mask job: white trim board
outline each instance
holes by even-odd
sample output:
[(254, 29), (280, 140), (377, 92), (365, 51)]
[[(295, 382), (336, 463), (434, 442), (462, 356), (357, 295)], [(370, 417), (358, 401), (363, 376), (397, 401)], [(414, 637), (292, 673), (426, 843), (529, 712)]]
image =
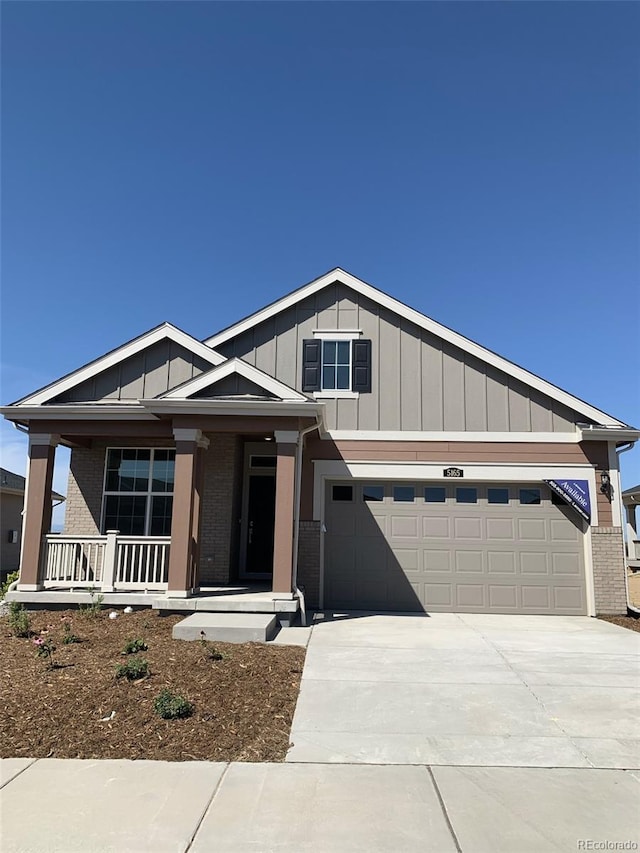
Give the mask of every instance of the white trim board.
[(465, 351), (573, 410), (598, 423), (613, 426), (627, 426), (618, 420), (519, 366), (446, 327), (339, 268), (335, 268), (324, 275), (204, 341), (207, 346), (215, 347), (220, 345), (287, 309), (322, 289), (337, 281), (347, 286), (371, 300), (440, 338)]
[(292, 402), (308, 402), (309, 398), (270, 376), (259, 369), (237, 358), (231, 358), (211, 370), (172, 389), (159, 396), (158, 400), (184, 400), (234, 374), (239, 375), (283, 401)]
[(19, 400), (12, 404), (15, 408), (30, 405), (41, 405), (111, 367), (163, 340), (169, 339), (216, 366), (225, 361), (224, 357), (211, 348), (169, 323), (164, 323), (58, 380), (28, 396)]
[(330, 430), (321, 437), (326, 440), (343, 441), (363, 441), (412, 442), (418, 441), (431, 442), (467, 442), (502, 443), (579, 443), (582, 438), (579, 431), (554, 433), (542, 432), (474, 432), (454, 431), (450, 432), (426, 431), (384, 431)]

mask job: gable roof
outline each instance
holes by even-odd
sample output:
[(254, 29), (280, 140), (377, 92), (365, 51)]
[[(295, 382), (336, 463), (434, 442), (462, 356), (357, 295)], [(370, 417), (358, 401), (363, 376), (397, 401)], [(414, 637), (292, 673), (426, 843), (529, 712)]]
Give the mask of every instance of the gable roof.
[(307, 396), (298, 392), (255, 367), (237, 358), (231, 358), (218, 366), (160, 395), (157, 399), (172, 400), (185, 400), (202, 391), (211, 387), (232, 375), (237, 375), (242, 377), (265, 391), (268, 395), (278, 397), (281, 401), (294, 402), (304, 402), (310, 400)]
[(516, 364), (428, 317), (340, 268), (336, 267), (323, 275), (205, 340), (207, 346), (216, 347), (249, 330), (332, 284), (339, 282), (439, 338), (444, 340), (538, 391), (598, 424), (614, 427), (625, 427), (625, 423), (596, 408)]
[(134, 339), (56, 381), (21, 399), (10, 405), (17, 406), (31, 406), (44, 404), (61, 394), (94, 377), (111, 367), (161, 341), (169, 339), (202, 358), (215, 366), (225, 361), (224, 357), (208, 346), (170, 323), (165, 322)]
[[(0, 468), (0, 492), (5, 492), (15, 494), (23, 494), (26, 489), (26, 478), (22, 476), (3, 468)], [(64, 496), (54, 491), (51, 492), (52, 500), (66, 501)]]

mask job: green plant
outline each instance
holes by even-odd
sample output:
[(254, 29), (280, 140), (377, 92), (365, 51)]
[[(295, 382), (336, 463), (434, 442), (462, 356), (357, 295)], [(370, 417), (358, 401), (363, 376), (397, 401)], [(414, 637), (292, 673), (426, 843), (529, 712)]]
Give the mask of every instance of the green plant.
[(149, 665), (146, 659), (134, 657), (130, 659), (125, 663), (118, 665), (116, 669), (116, 679), (125, 678), (130, 681), (136, 680), (149, 675)]
[(97, 590), (95, 587), (91, 587), (88, 591), (90, 596), (91, 602), (87, 605), (79, 605), (78, 608), (80, 615), (85, 618), (95, 618), (100, 615), (102, 606), (104, 599), (104, 595), (100, 594), (97, 594)]
[(148, 650), (148, 646), (145, 641), (139, 638), (128, 640), (122, 652), (123, 655), (135, 654), (139, 652)]
[(7, 575), (5, 582), (0, 587), (0, 601), (4, 600), (8, 591), (10, 585), (19, 579), (19, 572), (15, 571)]
[(42, 637), (37, 637), (32, 641), (37, 648), (37, 653), (38, 657), (42, 657), (46, 660), (48, 668), (52, 669), (54, 667), (53, 660), (53, 654), (56, 649), (56, 647), (50, 638), (45, 639)]
[(81, 641), (80, 637), (72, 633), (72, 623), (71, 619), (63, 618), (62, 624), (63, 632), (63, 636), (62, 640), (63, 644), (71, 644), (80, 643)]
[(201, 638), (200, 643), (204, 653), (205, 658), (214, 661), (219, 661), (224, 659), (224, 655), (210, 642), (206, 640), (205, 632), (201, 630)]
[(194, 705), (181, 696), (167, 689), (163, 689), (154, 702), (154, 710), (162, 719), (173, 719), (190, 717), (193, 712)]
[(9, 602), (9, 626), (13, 635), (17, 637), (29, 638), (31, 632), (29, 615), (23, 604), (16, 602)]

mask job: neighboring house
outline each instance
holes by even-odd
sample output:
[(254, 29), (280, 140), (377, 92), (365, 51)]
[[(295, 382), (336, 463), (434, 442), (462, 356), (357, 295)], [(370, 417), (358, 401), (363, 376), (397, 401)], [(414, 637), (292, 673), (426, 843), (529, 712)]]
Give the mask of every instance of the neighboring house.
[[(22, 516), (26, 483), (26, 478), (0, 467), (0, 526), (1, 530), (0, 561), (0, 573), (3, 579), (7, 574), (18, 570), (20, 559), (20, 549), (22, 526)], [(52, 491), (51, 496), (53, 501), (64, 501), (64, 497)]]
[[(193, 597), (202, 587), (260, 581), (271, 584), (274, 598), (293, 599), (302, 586), (308, 606), (341, 609), (561, 614), (620, 613), (626, 606), (618, 450), (638, 440), (640, 432), (414, 310), (337, 268), (202, 342), (166, 323), (0, 411), (30, 433), (30, 480), (20, 590), (97, 586), (106, 591), (137, 590), (176, 599)], [(64, 536), (47, 538), (53, 459), (58, 443), (72, 448)]]
[(640, 537), (638, 531), (636, 512), (636, 508), (640, 502), (640, 484), (626, 490), (622, 494), (622, 499), (626, 514), (626, 544), (627, 566), (635, 571), (640, 570)]

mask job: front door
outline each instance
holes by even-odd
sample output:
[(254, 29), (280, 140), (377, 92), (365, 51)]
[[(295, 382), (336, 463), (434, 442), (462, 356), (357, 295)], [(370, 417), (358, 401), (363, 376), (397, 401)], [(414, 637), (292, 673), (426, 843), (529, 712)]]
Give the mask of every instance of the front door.
[(244, 554), (244, 568), (241, 575), (245, 578), (268, 579), (272, 578), (274, 537), (276, 480), (274, 472), (255, 474), (250, 474), (248, 478), (248, 492), (246, 522), (244, 526), (245, 543)]

